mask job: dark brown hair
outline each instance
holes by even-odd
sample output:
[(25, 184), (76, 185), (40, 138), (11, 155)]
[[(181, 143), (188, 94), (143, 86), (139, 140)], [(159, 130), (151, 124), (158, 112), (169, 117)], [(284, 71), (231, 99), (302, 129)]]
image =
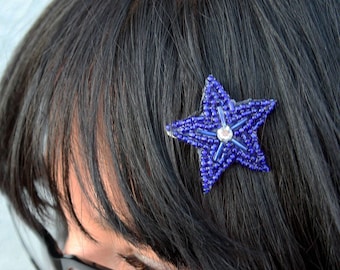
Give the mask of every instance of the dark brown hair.
[[(0, 180), (2, 190), (29, 224), (36, 228), (52, 206), (62, 217), (61, 200), (65, 200), (72, 212), (68, 178), (69, 166), (75, 162), (75, 140), (82, 153), (83, 169), (89, 172), (89, 178), (79, 180), (85, 191), (96, 193), (101, 212), (109, 226), (132, 242), (150, 245), (159, 255), (177, 265), (185, 265), (192, 269), (340, 269), (340, 214), (339, 93), (340, 89), (339, 0), (228, 1), (198, 0), (183, 1), (161, 0), (139, 1), (117, 0), (113, 1), (55, 0), (25, 37), (3, 77), (0, 90)], [(227, 170), (208, 195), (202, 194), (199, 172), (199, 162), (196, 149), (168, 137), (164, 129), (166, 124), (185, 117), (198, 110), (205, 78), (212, 73), (236, 101), (250, 98), (275, 98), (279, 105), (260, 132), (261, 144), (271, 168), (271, 173), (256, 173), (236, 164)], [(114, 174), (111, 181), (117, 181), (133, 219), (132, 225), (120, 220), (111, 204), (101, 174), (101, 149), (105, 149), (105, 156)], [(63, 175), (63, 193), (57, 188), (56, 175)]]

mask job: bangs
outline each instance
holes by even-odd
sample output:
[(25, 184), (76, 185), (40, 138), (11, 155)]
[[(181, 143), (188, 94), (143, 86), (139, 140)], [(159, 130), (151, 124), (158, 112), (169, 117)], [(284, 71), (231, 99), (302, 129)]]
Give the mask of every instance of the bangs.
[[(84, 25), (76, 35), (83, 36), (81, 40), (67, 44), (61, 43), (56, 46), (55, 59), (49, 59), (47, 68), (55, 75), (51, 89), (54, 89), (47, 110), (48, 120), (47, 161), (50, 180), (55, 185), (53, 193), (58, 195), (57, 199), (60, 209), (71, 214), (71, 218), (86, 232), (73, 197), (75, 181), (88, 202), (95, 210), (103, 223), (136, 245), (149, 245), (162, 257), (175, 263), (182, 263), (179, 250), (174, 247), (178, 241), (186, 241), (191, 235), (182, 236), (179, 231), (189, 231), (198, 239), (203, 232), (203, 227), (193, 229), (184, 219), (191, 220), (193, 216), (204, 223), (209, 221), (202, 213), (201, 203), (203, 199), (199, 174), (198, 156), (195, 150), (172, 141), (165, 132), (165, 125), (173, 119), (198, 109), (205, 77), (198, 74), (184, 75), (185, 63), (181, 63), (173, 36), (168, 33), (170, 27), (180, 29), (180, 25), (172, 22), (172, 14), (168, 14), (160, 7), (145, 6), (139, 9), (134, 5), (134, 12), (127, 7), (115, 7), (112, 15), (105, 14), (105, 18), (116, 18), (117, 21), (104, 21), (99, 25), (85, 25), (80, 22), (72, 22), (72, 25)], [(92, 12), (92, 6), (82, 20), (91, 21)], [(60, 29), (58, 41), (67, 33), (67, 29)], [(101, 13), (96, 10), (97, 23), (100, 23)], [(123, 22), (117, 14), (128, 14)], [(150, 20), (144, 22), (145, 16), (151, 16)], [(88, 37), (92, 37), (91, 41), (85, 42)], [(182, 252), (192, 252), (183, 248)], [(160, 33), (154, 36), (155, 31)], [(181, 100), (186, 100), (185, 105)]]

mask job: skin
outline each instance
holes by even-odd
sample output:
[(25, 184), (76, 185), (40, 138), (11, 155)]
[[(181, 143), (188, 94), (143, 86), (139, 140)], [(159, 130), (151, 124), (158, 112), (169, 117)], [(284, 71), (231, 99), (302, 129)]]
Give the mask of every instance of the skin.
[(93, 241), (83, 233), (73, 219), (67, 213), (68, 229), (68, 237), (65, 242), (64, 253), (67, 254), (71, 254), (87, 260), (92, 261), (112, 269), (116, 269), (131, 270), (136, 269), (124, 258), (133, 255), (146, 265), (158, 270), (162, 269), (176, 269), (160, 259), (151, 248), (146, 247), (138, 248), (134, 246), (123, 238), (123, 237), (111, 230), (98, 220), (98, 214), (94, 208), (89, 203), (76, 180), (73, 174), (70, 179), (72, 187), (72, 199), (75, 206), (75, 211), (84, 227), (97, 242)]
[[(84, 193), (80, 186), (78, 178), (80, 174), (81, 179), (89, 179), (88, 173), (81, 164), (81, 158), (82, 154), (78, 147), (75, 147), (76, 151), (74, 160), (79, 164), (71, 164), (68, 178), (72, 203), (76, 214), (86, 231), (92, 236), (94, 240), (90, 239), (79, 227), (66, 208), (65, 204), (63, 208), (68, 225), (68, 236), (65, 243), (64, 250), (64, 254), (76, 255), (77, 257), (91, 261), (112, 269), (132, 270), (137, 269), (166, 270), (178, 269), (172, 265), (159, 258), (156, 254), (150, 247), (143, 246), (136, 247), (115, 232), (101, 219), (97, 209), (90, 201), (96, 201), (91, 191)], [(108, 158), (110, 156), (105, 150), (106, 148), (102, 145), (98, 156), (102, 157), (101, 164), (103, 164), (100, 169), (106, 189), (109, 193), (109, 197), (116, 212), (123, 221), (131, 225), (131, 217), (123, 198), (119, 191), (118, 184), (109, 165)], [(126, 257), (134, 256), (138, 262), (131, 263)], [(58, 177), (59, 190), (63, 190), (60, 185), (64, 184), (62, 178)], [(79, 145), (75, 139), (74, 145)]]

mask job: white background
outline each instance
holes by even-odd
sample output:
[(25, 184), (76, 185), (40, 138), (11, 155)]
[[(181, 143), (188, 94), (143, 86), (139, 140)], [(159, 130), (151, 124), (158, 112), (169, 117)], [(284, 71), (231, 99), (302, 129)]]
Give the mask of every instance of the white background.
[[(32, 24), (51, 0), (0, 0), (0, 76), (1, 76), (7, 63), (11, 56), (15, 47)], [(33, 270), (27, 255), (23, 249), (15, 232), (6, 205), (6, 199), (0, 194), (0, 270)]]

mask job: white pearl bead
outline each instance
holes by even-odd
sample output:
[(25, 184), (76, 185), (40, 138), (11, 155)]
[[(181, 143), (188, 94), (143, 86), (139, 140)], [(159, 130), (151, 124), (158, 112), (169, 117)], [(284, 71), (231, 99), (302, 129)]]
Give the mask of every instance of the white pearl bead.
[(228, 126), (224, 126), (226, 127), (222, 127), (217, 130), (217, 135), (218, 139), (222, 142), (226, 142), (230, 141), (233, 137), (233, 132), (231, 128)]

